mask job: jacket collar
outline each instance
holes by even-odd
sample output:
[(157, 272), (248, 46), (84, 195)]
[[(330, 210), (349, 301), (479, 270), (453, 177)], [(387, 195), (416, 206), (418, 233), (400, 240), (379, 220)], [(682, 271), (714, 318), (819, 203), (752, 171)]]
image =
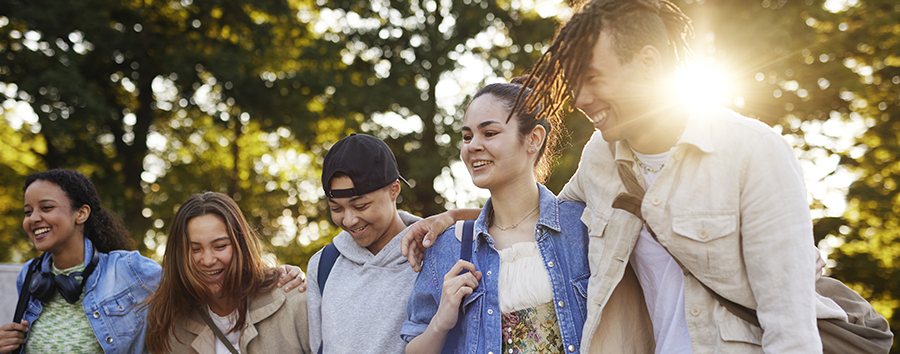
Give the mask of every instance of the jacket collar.
[[(285, 301), (286, 295), (282, 289), (276, 287), (267, 293), (259, 295), (250, 301), (249, 306), (248, 324), (242, 332), (240, 343), (248, 343), (259, 334), (254, 325), (273, 315), (277, 310), (281, 308)], [(208, 306), (199, 306), (182, 320), (182, 325), (188, 332), (197, 336), (190, 345), (199, 352), (208, 352), (210, 348), (214, 348), (216, 339), (212, 331), (203, 321), (198, 311), (208, 311)]]
[[(559, 207), (558, 200), (554, 194), (542, 184), (538, 183), (539, 195), (539, 218), (537, 222), (537, 228), (542, 229), (548, 229), (553, 231), (558, 234), (561, 230), (559, 218)], [(475, 223), (475, 242), (474, 249), (478, 249), (481, 243), (493, 244), (493, 240), (488, 233), (488, 220), (492, 209), (492, 199), (488, 199)], [(549, 233), (541, 232), (536, 235), (536, 241), (543, 241)]]

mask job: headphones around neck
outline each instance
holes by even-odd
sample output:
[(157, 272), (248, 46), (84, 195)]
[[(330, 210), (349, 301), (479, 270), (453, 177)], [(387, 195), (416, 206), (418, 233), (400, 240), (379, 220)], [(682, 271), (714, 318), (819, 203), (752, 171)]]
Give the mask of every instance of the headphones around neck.
[[(30, 294), (42, 302), (48, 302), (53, 299), (53, 294), (57, 292), (70, 304), (76, 303), (79, 299), (84, 289), (85, 283), (96, 267), (99, 260), (99, 254), (96, 248), (94, 248), (91, 258), (83, 271), (79, 272), (74, 272), (67, 275), (56, 275), (50, 272), (44, 272), (42, 269), (47, 257), (49, 257), (47, 251), (33, 262), (37, 264), (34, 269), (36, 276), (32, 278), (29, 287)], [(81, 276), (83, 281), (79, 282), (75, 276)]]

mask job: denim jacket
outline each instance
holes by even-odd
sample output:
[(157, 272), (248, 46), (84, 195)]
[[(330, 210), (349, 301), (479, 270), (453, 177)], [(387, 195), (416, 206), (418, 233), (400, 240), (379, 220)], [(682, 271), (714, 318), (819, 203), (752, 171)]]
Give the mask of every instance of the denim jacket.
[[(145, 339), (146, 325), (146, 309), (141, 308), (140, 303), (154, 293), (160, 280), (162, 271), (161, 266), (153, 260), (142, 256), (136, 251), (113, 251), (109, 253), (99, 253), (99, 261), (96, 268), (86, 281), (82, 303), (84, 311), (96, 337), (105, 353), (146, 353)], [(39, 318), (42, 310), (42, 302), (32, 297), (29, 301), (23, 317), (30, 325)], [(33, 259), (27, 262), (18, 275), (17, 288), (22, 294), (24, 278)], [(89, 260), (93, 252), (93, 243), (85, 237), (84, 242), (85, 261)], [(50, 263), (45, 263), (42, 267), (48, 268)]]
[[(586, 311), (587, 284), (590, 273), (587, 257), (588, 236), (586, 226), (579, 220), (585, 207), (582, 203), (558, 200), (545, 186), (538, 185), (540, 192), (540, 214), (535, 231), (536, 242), (551, 282), (554, 303), (563, 343), (568, 352), (578, 352)], [(456, 325), (449, 333), (442, 349), (442, 353), (501, 353), (502, 339), (497, 275), (500, 267), (500, 257), (491, 235), (487, 233), (489, 215), (493, 205), (489, 199), (475, 223), (472, 261), (483, 276), (474, 292), (463, 299), (460, 316)], [(455, 225), (445, 231), (425, 253), (422, 270), (418, 276), (407, 304), (407, 319), (402, 326), (401, 337), (408, 342), (424, 332), (439, 306), (444, 276), (460, 257), (460, 242), (455, 236)]]

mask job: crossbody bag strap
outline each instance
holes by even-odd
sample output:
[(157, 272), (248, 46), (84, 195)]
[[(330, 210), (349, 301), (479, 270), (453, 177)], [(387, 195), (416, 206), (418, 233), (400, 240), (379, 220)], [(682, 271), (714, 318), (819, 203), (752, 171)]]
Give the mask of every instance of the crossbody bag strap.
[[(31, 296), (30, 285), (33, 274), (37, 271), (43, 262), (45, 256), (43, 254), (39, 257), (34, 259), (27, 270), (25, 279), (19, 293), (19, 297), (14, 314), (13, 323), (21, 323), (24, 314)], [(23, 349), (26, 344), (23, 343), (17, 348), (9, 353), (14, 354), (19, 354)]]
[(206, 309), (200, 309), (196, 310), (200, 313), (200, 315), (208, 327), (212, 330), (215, 335), (226, 347), (232, 354), (239, 354), (239, 353), (212, 320)]
[[(736, 316), (747, 322), (755, 325), (761, 327), (755, 310), (751, 309), (725, 298), (717, 293), (695, 276), (694, 278), (707, 290), (709, 294)], [(638, 182), (629, 165), (617, 161), (617, 169), (620, 179), (629, 193), (634, 195), (642, 200), (645, 193), (644, 189)], [(636, 215), (641, 220), (648, 232), (661, 247), (666, 250), (686, 274), (692, 274), (667, 247), (660, 242), (657, 236), (639, 211)]]

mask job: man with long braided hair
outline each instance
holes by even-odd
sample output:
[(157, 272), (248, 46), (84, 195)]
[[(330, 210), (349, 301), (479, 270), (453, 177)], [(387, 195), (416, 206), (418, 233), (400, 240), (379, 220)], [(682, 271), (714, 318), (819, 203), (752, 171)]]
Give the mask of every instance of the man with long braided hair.
[[(585, 3), (562, 28), (531, 76), (537, 83), (534, 93), (524, 100), (525, 110), (548, 107), (541, 112), (560, 119), (570, 105), (585, 115), (598, 131), (585, 148), (578, 170), (560, 194), (561, 198), (584, 201), (588, 206), (582, 219), (591, 227), (592, 250), (600, 252), (589, 290), (589, 314), (586, 330), (601, 323), (605, 302), (623, 276), (624, 262), (633, 267), (641, 286), (656, 340), (656, 353), (822, 353), (815, 317), (847, 317), (835, 303), (814, 293), (818, 255), (815, 249), (805, 187), (799, 164), (785, 140), (763, 124), (719, 107), (689, 107), (678, 100), (673, 80), (678, 64), (684, 64), (691, 52), (684, 38), (691, 34), (690, 19), (666, 0), (596, 0)], [(746, 322), (727, 310), (713, 293), (758, 312), (759, 327)], [(583, 349), (591, 345), (593, 332), (584, 330)], [(633, 224), (623, 228), (615, 223)]]
[[(763, 124), (719, 107), (691, 107), (679, 101), (672, 81), (678, 66), (684, 64), (691, 53), (685, 38), (693, 33), (688, 16), (667, 0), (594, 0), (583, 4), (563, 27), (532, 72), (533, 93), (513, 106), (561, 120), (572, 107), (584, 114), (598, 130), (585, 147), (578, 169), (559, 197), (587, 203), (582, 219), (590, 230), (589, 258), (592, 273), (588, 288), (588, 313), (580, 352), (624, 353), (607, 345), (612, 342), (631, 348), (628, 352), (640, 353), (652, 351), (640, 346), (641, 340), (628, 335), (642, 326), (641, 313), (621, 304), (636, 299), (646, 304), (640, 310), (650, 314), (657, 353), (823, 353), (815, 318), (846, 318), (846, 314), (835, 302), (814, 293), (821, 262), (813, 241), (812, 226), (801, 169), (786, 140)], [(467, 213), (456, 211), (427, 218), (407, 234), (402, 247), (415, 268), (420, 262), (423, 245), (430, 245), (436, 234)], [(756, 311), (759, 325), (748, 323), (726, 309), (714, 294)]]

